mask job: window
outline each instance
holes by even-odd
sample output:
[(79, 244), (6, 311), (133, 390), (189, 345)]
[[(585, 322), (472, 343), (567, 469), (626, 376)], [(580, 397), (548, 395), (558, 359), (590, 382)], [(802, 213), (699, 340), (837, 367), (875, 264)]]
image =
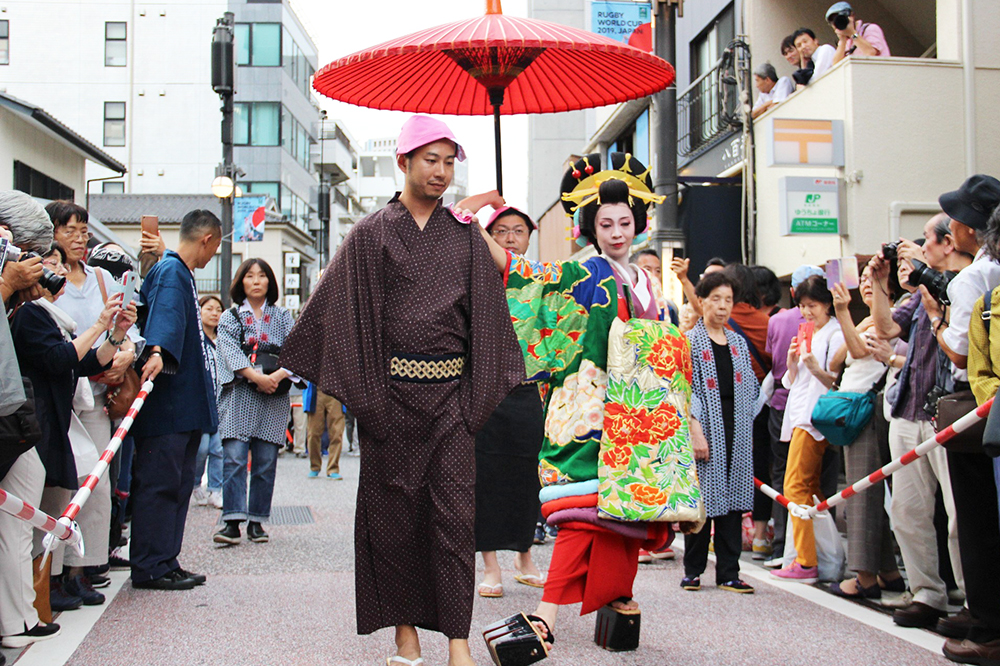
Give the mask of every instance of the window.
[(102, 185), (102, 192), (106, 194), (123, 194), (125, 190), (125, 183), (122, 181), (105, 181)]
[(282, 145), (291, 156), (305, 169), (310, 170), (311, 146), (313, 141), (308, 132), (294, 117), (286, 108), (283, 113), (282, 124)]
[(252, 24), (239, 24), (235, 25), (236, 56), (237, 64), (247, 66), (282, 66), (282, 28), (280, 23), (254, 23)]
[(280, 145), (280, 107), (279, 103), (260, 102), (234, 103), (234, 145), (264, 146), (275, 146)]
[(261, 181), (259, 182), (249, 182), (241, 183), (247, 193), (250, 194), (261, 195), (261, 194), (269, 196), (274, 200), (279, 209), (281, 205), (281, 187), (279, 182), (269, 182)]
[(127, 22), (106, 22), (105, 47), (105, 67), (125, 67), (127, 64)]
[(60, 199), (74, 201), (75, 193), (73, 189), (20, 161), (14, 161), (14, 189), (24, 192), (34, 197), (53, 200)]
[[(196, 287), (199, 294), (214, 293), (221, 293), (221, 254), (216, 254), (209, 261), (204, 268), (196, 268), (194, 272)], [(242, 254), (234, 252), (232, 255), (232, 272), (235, 273), (236, 268), (242, 264)]]
[(245, 66), (250, 64), (250, 24), (245, 24), (237, 23), (235, 27), (234, 35), (236, 55), (236, 64)]
[(126, 106), (125, 102), (105, 102), (104, 107), (104, 146), (125, 146), (125, 139), (126, 135), (125, 126)]
[(286, 188), (282, 193), (282, 199), (281, 212), (287, 219), (289, 223), (308, 233), (308, 223), (309, 217), (313, 210), (306, 201)]
[(9, 65), (9, 22), (6, 20), (0, 20), (0, 65)]
[(284, 36), (282, 46), (282, 65), (285, 71), (295, 84), (298, 89), (308, 96), (310, 92), (311, 81), (315, 71), (298, 45), (291, 37), (287, 30), (284, 30)]
[(723, 53), (735, 36), (735, 16), (732, 3), (716, 17), (708, 27), (696, 38), (691, 43), (691, 80), (693, 81), (713, 68)]

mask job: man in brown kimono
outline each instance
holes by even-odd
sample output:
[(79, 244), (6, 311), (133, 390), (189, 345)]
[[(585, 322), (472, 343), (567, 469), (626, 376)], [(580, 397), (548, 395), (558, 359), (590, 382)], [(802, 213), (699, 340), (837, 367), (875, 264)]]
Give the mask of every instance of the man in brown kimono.
[(292, 330), (281, 355), (281, 364), (347, 405), (359, 422), (362, 449), (355, 532), (357, 623), (361, 635), (394, 625), (397, 650), (389, 664), (422, 664), (415, 626), (444, 633), (449, 639), (450, 666), (473, 664), (468, 646), (475, 582), (474, 551), (475, 435), (505, 395), (524, 378), (524, 363), (507, 313), (504, 287), (479, 229), (442, 206), (440, 199), (452, 181), (455, 159), (464, 159), (464, 151), (441, 121), (417, 115), (404, 124), (397, 146), (397, 164), (405, 175), (405, 187), (387, 206), (358, 222), (336, 254)]

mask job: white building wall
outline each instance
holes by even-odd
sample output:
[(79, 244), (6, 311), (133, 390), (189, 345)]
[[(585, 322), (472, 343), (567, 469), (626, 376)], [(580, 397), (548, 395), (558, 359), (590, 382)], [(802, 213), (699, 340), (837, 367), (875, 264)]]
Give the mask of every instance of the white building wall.
[[(11, 94), (38, 104), (131, 169), (125, 180), (127, 193), (206, 192), (222, 154), (219, 142), (219, 98), (210, 88), (209, 52), (213, 26), (228, 6), (223, 0), (206, 0), (194, 4), (177, 0), (142, 2), (83, 0), (7, 0), (3, 17), (11, 23), (11, 64), (4, 68), (1, 86)], [(105, 21), (125, 21), (128, 25), (128, 66), (105, 67)], [(126, 101), (126, 147), (104, 147), (104, 102)], [(103, 167), (89, 164), (88, 178), (114, 175)]]
[(19, 117), (16, 113), (4, 108), (0, 108), (0, 182), (6, 190), (14, 181), (13, 170), (14, 162), (19, 161), (73, 189), (77, 203), (83, 204), (85, 197), (85, 160), (83, 156)]

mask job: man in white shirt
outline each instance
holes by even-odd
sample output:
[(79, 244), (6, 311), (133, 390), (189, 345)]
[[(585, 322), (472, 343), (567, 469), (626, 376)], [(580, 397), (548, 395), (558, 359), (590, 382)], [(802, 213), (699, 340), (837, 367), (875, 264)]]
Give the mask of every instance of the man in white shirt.
[(794, 43), (800, 54), (800, 69), (795, 73), (794, 78), (798, 88), (804, 87), (821, 76), (833, 65), (836, 51), (831, 45), (819, 43), (812, 29), (802, 27), (793, 33)]
[(758, 97), (753, 106), (751, 114), (752, 118), (756, 118), (775, 105), (785, 100), (794, 90), (794, 85), (789, 77), (778, 78), (775, 68), (768, 61), (753, 70), (754, 84), (759, 93)]
[[(993, 462), (984, 452), (949, 451), (947, 455), (958, 526), (959, 548), (966, 586), (966, 607), (960, 614), (969, 617), (967, 634), (950, 634), (943, 653), (951, 660), (961, 663), (995, 663), (1000, 657), (1000, 568), (995, 555), (1000, 551), (1000, 526), (996, 509), (997, 488), (993, 473)], [(946, 318), (939, 305), (930, 298), (925, 287), (921, 287), (921, 294), (940, 346), (954, 364), (956, 384), (967, 380), (966, 368), (969, 349), (968, 330), (974, 303), (990, 290), (1000, 285), (1000, 264), (984, 254), (982, 240), (991, 220), (991, 214), (1000, 204), (1000, 181), (990, 176), (978, 174), (967, 179), (959, 189), (939, 196), (939, 203), (951, 220), (951, 230), (957, 249), (976, 255), (973, 262), (948, 284), (947, 293), (951, 302)]]

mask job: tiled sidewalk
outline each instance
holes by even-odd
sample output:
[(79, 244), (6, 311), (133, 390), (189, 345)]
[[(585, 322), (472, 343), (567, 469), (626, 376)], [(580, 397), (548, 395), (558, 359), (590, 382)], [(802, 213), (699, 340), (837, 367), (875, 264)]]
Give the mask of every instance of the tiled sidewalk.
[[(137, 591), (126, 582), (67, 662), (73, 666), (326, 665), (384, 664), (393, 647), (389, 629), (370, 636), (357, 636), (354, 626), (353, 519), (359, 459), (344, 456), (341, 470), (347, 480), (307, 479), (308, 461), (286, 456), (280, 459), (274, 505), (310, 507), (314, 524), (269, 526), (270, 543), (221, 548), (211, 542), (219, 512), (201, 507), (191, 507), (182, 566), (209, 575), (208, 585), (186, 592)], [(707, 586), (698, 594), (680, 590), (681, 564), (677, 561), (642, 565), (634, 590), (643, 609), (642, 646), (633, 653), (606, 653), (592, 644), (594, 616), (580, 617), (576, 606), (565, 609), (558, 620), (556, 647), (547, 663), (570, 665), (659, 665), (837, 666), (841, 664), (943, 666), (939, 638), (922, 631), (895, 629), (888, 617), (804, 586), (772, 585), (764, 571), (748, 563), (743, 572), (758, 589), (755, 595), (736, 595)], [(533, 609), (542, 591), (514, 583), (512, 555), (500, 554), (505, 571), (505, 596), (500, 599), (477, 599), (471, 641), (478, 664), (491, 664), (478, 631), (486, 624), (516, 611)], [(448, 657), (443, 637), (423, 631), (424, 657), (428, 666), (445, 666)], [(551, 544), (535, 548), (536, 559), (543, 569), (548, 561)], [(73, 612), (59, 618), (72, 635)], [(33, 663), (32, 648), (27, 651), (23, 663)], [(710, 571), (703, 580), (714, 580)]]

